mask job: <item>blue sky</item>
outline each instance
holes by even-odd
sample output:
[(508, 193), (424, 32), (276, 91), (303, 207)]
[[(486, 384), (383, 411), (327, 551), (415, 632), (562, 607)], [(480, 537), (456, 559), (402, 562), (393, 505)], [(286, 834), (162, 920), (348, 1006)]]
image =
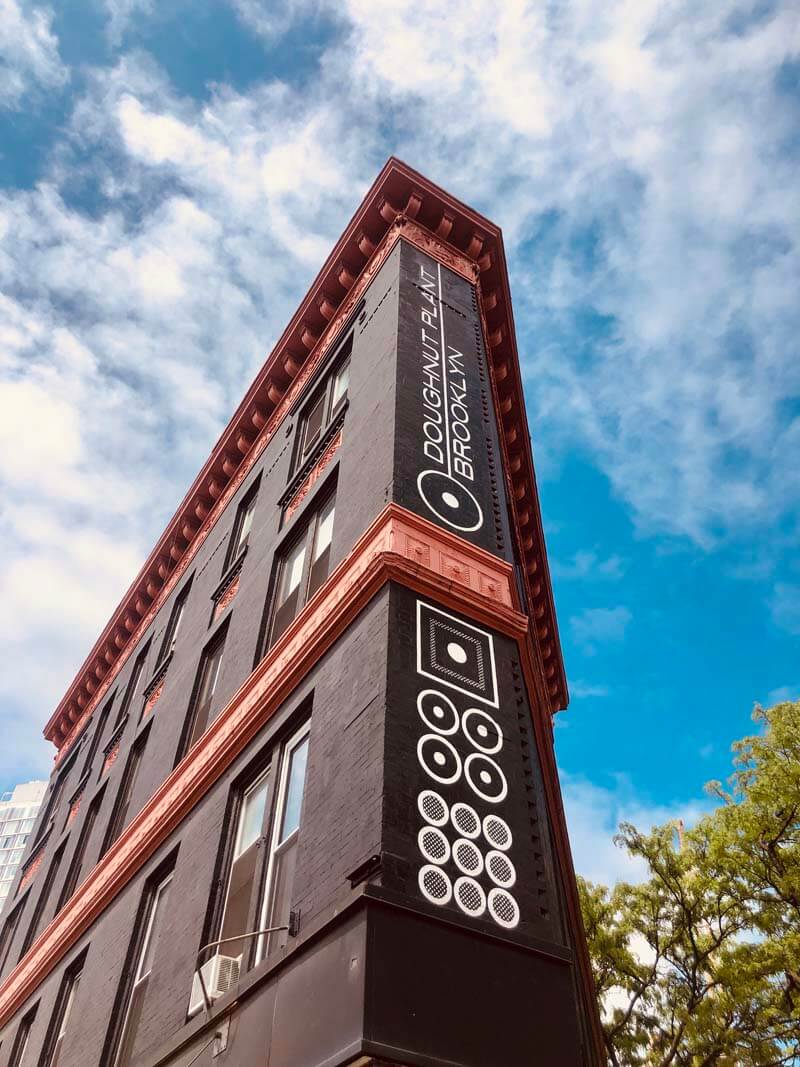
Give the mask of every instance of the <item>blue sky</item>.
[(578, 868), (606, 881), (632, 871), (610, 842), (618, 819), (693, 818), (703, 806), (703, 782), (728, 773), (730, 743), (749, 730), (752, 704), (800, 695), (800, 562), (796, 553), (800, 475), (798, 319), (800, 44), (792, 2), (693, 3), (688, 0), (576, 0), (559, 4), (454, 2), (444, 5), (293, 0), (288, 3), (72, 0), (56, 5), (0, 0), (0, 527), (1, 551), (0, 787), (48, 770), (51, 754), (39, 731), (386, 155), (394, 153), (503, 225), (532, 434), (572, 704), (557, 724), (557, 745)]

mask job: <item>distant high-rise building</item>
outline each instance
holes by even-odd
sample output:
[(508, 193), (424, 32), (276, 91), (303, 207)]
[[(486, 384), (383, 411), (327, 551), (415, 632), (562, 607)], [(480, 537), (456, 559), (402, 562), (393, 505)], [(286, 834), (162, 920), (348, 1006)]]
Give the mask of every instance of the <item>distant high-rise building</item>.
[(17, 785), (13, 790), (0, 795), (0, 914), (3, 909), (16, 873), (24, 854), (24, 850), (47, 788), (47, 782), (36, 780)]
[[(599, 1067), (604, 1058), (554, 757), (552, 718), (568, 699), (531, 454), (502, 237), (497, 226), (393, 158), (380, 173), (44, 730), (58, 749), (49, 790), (5, 911), (0, 937), (0, 1067), (329, 1067), (373, 1064), (424, 1067)], [(261, 250), (279, 263), (283, 248)]]

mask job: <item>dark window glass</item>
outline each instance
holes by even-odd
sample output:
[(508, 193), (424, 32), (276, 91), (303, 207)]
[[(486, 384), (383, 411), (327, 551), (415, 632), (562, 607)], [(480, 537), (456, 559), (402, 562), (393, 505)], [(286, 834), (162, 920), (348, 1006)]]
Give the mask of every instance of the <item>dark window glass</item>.
[(298, 441), (293, 469), (297, 470), (311, 454), (335, 416), (339, 412), (346, 397), (349, 384), (349, 353), (352, 343), (352, 335), (345, 344), (348, 355), (343, 362), (340, 357), (334, 369), (328, 373), (300, 416), (298, 431)]
[(164, 926), (164, 916), (167, 907), (172, 879), (172, 871), (147, 890), (145, 905), (135, 936), (136, 947), (130, 972), (130, 983), (125, 992), (122, 1010), (115, 1015), (122, 1020), (114, 1044), (114, 1050), (109, 1062), (115, 1067), (127, 1067), (131, 1060), (138, 1028), (144, 1007), (149, 978), (152, 971), (160, 937)]
[(25, 1058), (29, 1044), (30, 1034), (36, 1015), (37, 1005), (21, 1021), (12, 1049), (11, 1056), (9, 1062), (9, 1067), (23, 1067), (23, 1063), (27, 1064)]
[(191, 589), (192, 579), (188, 580), (181, 591), (173, 606), (160, 649), (158, 659), (159, 666), (172, 651), (175, 645), (184, 613), (187, 600)]
[(54, 882), (57, 876), (66, 844), (62, 844), (52, 859), (40, 892), (34, 912), (20, 951), (20, 959), (24, 956), (35, 939), (39, 931), (41, 921), (47, 906)]
[(75, 964), (67, 971), (61, 985), (44, 1051), (40, 1060), (41, 1067), (56, 1067), (60, 1060), (64, 1039), (70, 1024), (74, 1006), (80, 984), (85, 956), (85, 951), (79, 962)]
[(271, 618), (266, 646), (271, 646), (285, 630), (305, 604), (323, 584), (330, 571), (330, 551), (335, 513), (335, 493), (328, 496), (320, 508), (310, 516), (305, 525), (279, 560)]
[(115, 725), (119, 725), (125, 717), (129, 710), (133, 701), (137, 694), (141, 683), (145, 662), (149, 649), (149, 641), (143, 650), (137, 656), (127, 688), (117, 716)]
[(97, 721), (91, 743), (87, 752), (86, 759), (83, 766), (82, 777), (90, 772), (96, 754), (102, 740), (113, 702), (114, 695), (106, 702)]
[(101, 855), (105, 853), (119, 836), (125, 825), (128, 817), (145, 746), (149, 733), (149, 729), (137, 739), (129, 756), (103, 847)]
[[(287, 744), (282, 754), (278, 795), (271, 837), (270, 853), (260, 927), (265, 928), (288, 925), (291, 906), (308, 750), (308, 723)], [(280, 931), (260, 939), (258, 957), (269, 955), (287, 944), (287, 931)]]
[(87, 812), (61, 894), (58, 906), (59, 910), (71, 897), (81, 877), (86, 854), (91, 838), (104, 793), (102, 793), (94, 798)]
[(239, 506), (225, 559), (225, 566), (226, 570), (236, 561), (244, 550), (248, 543), (256, 507), (258, 491), (258, 483), (256, 483)]
[(23, 898), (6, 919), (0, 934), (0, 974), (4, 970), (11, 946), (15, 937), (25, 903), (26, 898)]
[(225, 641), (225, 632), (217, 636), (203, 654), (195, 687), (195, 693), (185, 742), (182, 748), (182, 754), (188, 751), (205, 731), (207, 727), (219, 676)]

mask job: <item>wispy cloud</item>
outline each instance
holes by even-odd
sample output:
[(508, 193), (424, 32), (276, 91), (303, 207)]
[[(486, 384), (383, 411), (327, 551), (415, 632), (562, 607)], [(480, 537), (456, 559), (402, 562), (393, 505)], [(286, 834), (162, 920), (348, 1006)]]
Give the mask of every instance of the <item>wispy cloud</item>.
[(561, 561), (556, 556), (551, 565), (552, 573), (557, 577), (568, 579), (618, 579), (624, 574), (626, 567), (625, 561), (617, 554), (603, 559), (595, 551), (579, 550), (567, 561)]
[(765, 705), (768, 707), (778, 703), (789, 702), (800, 700), (800, 683), (792, 685), (786, 685), (778, 687), (770, 691), (766, 696)]
[(775, 624), (782, 629), (793, 634), (800, 634), (800, 586), (791, 583), (779, 582), (775, 585), (770, 606), (772, 618)]
[(575, 699), (602, 698), (608, 696), (610, 692), (609, 687), (603, 684), (594, 684), (580, 680), (570, 681), (569, 686), (570, 698)]
[(30, 5), (21, 0), (0, 0), (0, 108), (12, 108), (18, 106), (23, 97), (34, 88), (54, 88), (63, 85), (67, 78), (67, 72), (59, 56), (58, 41), (52, 29), (53, 14), (50, 8)]
[(624, 605), (611, 608), (588, 608), (570, 618), (571, 633), (575, 641), (589, 652), (593, 652), (597, 644), (623, 641), (628, 626), (632, 619), (631, 613)]

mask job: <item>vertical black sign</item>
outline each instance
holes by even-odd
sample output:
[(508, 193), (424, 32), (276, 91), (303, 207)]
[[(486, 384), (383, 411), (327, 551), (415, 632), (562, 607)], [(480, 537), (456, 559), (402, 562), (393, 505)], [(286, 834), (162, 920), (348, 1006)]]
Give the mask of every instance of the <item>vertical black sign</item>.
[(484, 548), (507, 557), (508, 543), (506, 508), (501, 505), (502, 480), (499, 476), (497, 436), (474, 287), (421, 251), (403, 241), (400, 272), (395, 500), (400, 504)]
[[(501, 936), (522, 940), (562, 940), (540, 770), (531, 733), (530, 712), (513, 641), (402, 588), (393, 586), (386, 735), (386, 849), (401, 861), (393, 883), (422, 910), (446, 909), (448, 915)], [(383, 884), (392, 884), (391, 871)]]

